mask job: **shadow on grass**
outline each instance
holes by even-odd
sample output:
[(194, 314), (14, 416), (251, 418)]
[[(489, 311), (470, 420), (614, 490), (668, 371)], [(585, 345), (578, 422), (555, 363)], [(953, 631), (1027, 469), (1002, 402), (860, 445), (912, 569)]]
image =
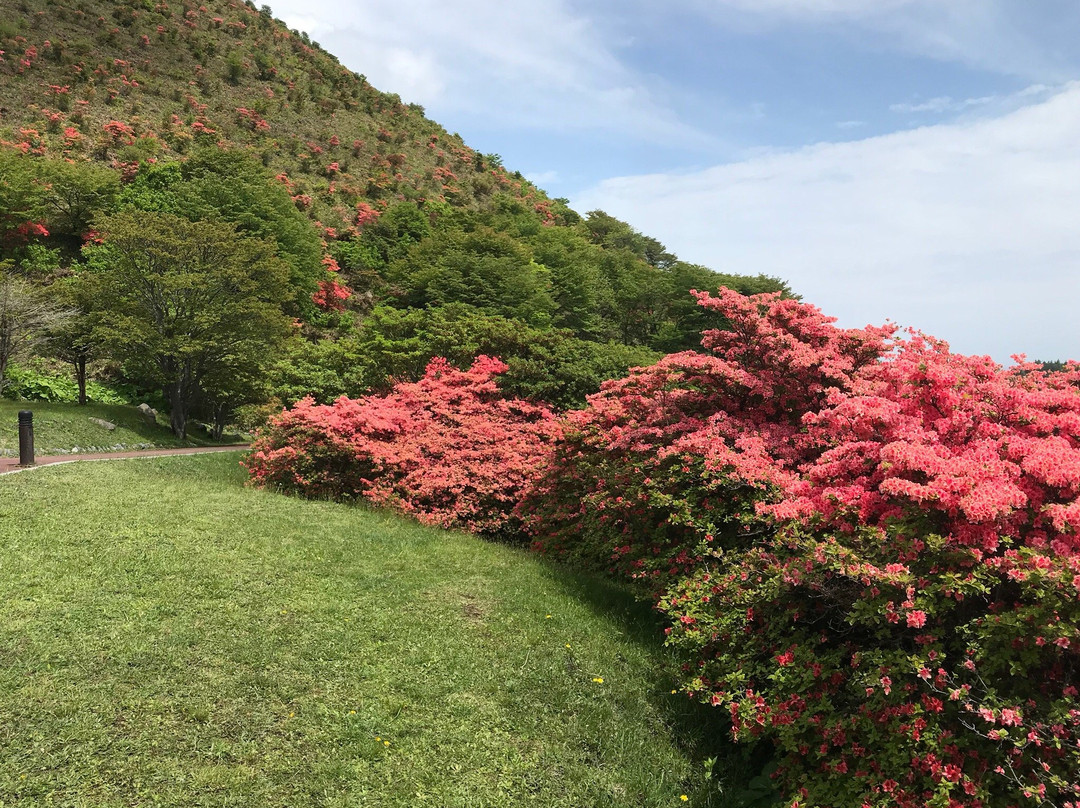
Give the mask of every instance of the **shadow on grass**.
[[(768, 774), (775, 768), (771, 746), (765, 742), (754, 745), (733, 742), (731, 738), (731, 723), (723, 711), (690, 698), (679, 689), (679, 664), (672, 653), (665, 653), (656, 671), (656, 681), (649, 700), (670, 728), (676, 743), (689, 757), (711, 771), (709, 792), (695, 795), (692, 805), (714, 808), (763, 808), (780, 804)], [(542, 559), (543, 574), (567, 594), (590, 608), (597, 616), (617, 625), (633, 644), (653, 652), (663, 645), (664, 621), (652, 605), (637, 598), (631, 587), (589, 573), (571, 569), (551, 559)]]

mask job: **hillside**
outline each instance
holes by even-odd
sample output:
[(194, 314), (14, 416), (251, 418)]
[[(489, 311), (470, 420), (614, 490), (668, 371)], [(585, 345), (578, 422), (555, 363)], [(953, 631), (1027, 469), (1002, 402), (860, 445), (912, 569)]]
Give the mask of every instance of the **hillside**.
[(394, 200), (447, 200), (462, 206), (480, 205), (498, 191), (551, 208), (545, 195), (426, 118), (423, 109), (377, 90), (307, 38), (251, 5), (213, 1), (202, 5), (157, 3), (53, 2), (4, 2), (0, 4), (0, 39), (4, 52), (2, 122), (12, 143), (27, 153), (90, 157), (131, 173), (141, 161), (184, 156), (199, 144), (252, 150), (289, 188), (297, 203), (339, 234), (356, 225), (356, 203), (385, 204)]
[[(0, 799), (5, 805), (188, 806), (671, 806), (686, 793), (696, 806), (735, 805), (752, 769), (714, 727), (711, 711), (671, 692), (667, 655), (647, 640), (656, 626), (648, 609), (637, 607), (624, 591), (597, 578), (554, 572), (538, 558), (472, 536), (426, 528), (396, 516), (328, 503), (306, 502), (247, 488), (234, 453), (209, 456), (65, 466), (0, 478), (6, 518), (0, 521), (0, 583), (5, 591), (0, 628)], [(720, 757), (715, 780), (702, 762)], [(44, 509), (41, 502), (63, 500), (69, 507)]]
[[(212, 0), (204, 4), (79, 1), (74, 7), (49, 0), (0, 0), (0, 173), (28, 172), (24, 195), (0, 192), (0, 258), (42, 283), (80, 271), (102, 216), (126, 209), (230, 222), (244, 235), (272, 241), (291, 268), (292, 296), (284, 311), (302, 323), (302, 333), (286, 345), (281, 360), (259, 372), (268, 396), (285, 403), (311, 393), (322, 401), (386, 387), (392, 379), (417, 378), (434, 354), (464, 365), (479, 353), (499, 354), (510, 364), (504, 384), (518, 395), (574, 407), (605, 380), (669, 351), (695, 347), (710, 321), (688, 292), (727, 285), (746, 293), (789, 289), (777, 278), (724, 274), (679, 261), (664, 245), (598, 210), (583, 217), (501, 164), (497, 155), (480, 154), (397, 96), (379, 91), (309, 39), (273, 18), (269, 7)], [(100, 173), (78, 174), (78, 164), (96, 164)], [(136, 370), (121, 367), (127, 378), (139, 381)]]

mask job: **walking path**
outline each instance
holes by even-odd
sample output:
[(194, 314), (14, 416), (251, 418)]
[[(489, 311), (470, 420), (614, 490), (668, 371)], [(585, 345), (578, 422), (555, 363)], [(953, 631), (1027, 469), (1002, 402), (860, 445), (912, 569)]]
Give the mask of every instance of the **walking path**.
[(19, 467), (17, 457), (0, 457), (0, 475), (29, 470), (48, 465), (77, 462), (122, 459), (147, 458), (208, 453), (241, 451), (249, 448), (249, 444), (234, 444), (234, 445), (147, 450), (124, 452), (73, 454), (49, 456), (38, 456), (34, 466)]

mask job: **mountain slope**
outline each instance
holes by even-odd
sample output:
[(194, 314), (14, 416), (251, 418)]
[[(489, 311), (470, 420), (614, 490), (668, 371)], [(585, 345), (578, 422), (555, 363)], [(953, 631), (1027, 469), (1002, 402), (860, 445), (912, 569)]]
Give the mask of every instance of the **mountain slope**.
[[(270, 379), (270, 392), (286, 403), (310, 392), (322, 400), (384, 387), (393, 379), (416, 378), (433, 354), (466, 365), (478, 352), (500, 355), (511, 365), (506, 384), (517, 394), (567, 407), (582, 402), (602, 381), (666, 352), (697, 347), (701, 330), (717, 324), (694, 303), (689, 290), (730, 286), (746, 293), (789, 290), (776, 278), (722, 274), (677, 260), (662, 244), (598, 210), (583, 217), (500, 164), (498, 156), (480, 154), (400, 98), (377, 90), (303, 35), (274, 19), (269, 8), (221, 0), (192, 3), (78, 0), (73, 7), (53, 0), (0, 0), (0, 174), (28, 165), (23, 188), (47, 188), (52, 200), (33, 215), (0, 202), (0, 256), (57, 274), (77, 272), (96, 217), (125, 207), (233, 222), (242, 234), (273, 240), (293, 271), (294, 297), (288, 313), (303, 321), (302, 339), (293, 342)], [(57, 199), (60, 187), (100, 189), (94, 200)], [(71, 179), (72, 167), (88, 162), (98, 171)], [(5, 236), (15, 233), (19, 250), (5, 252)], [(26, 240), (43, 248), (29, 262)]]
[(448, 201), (457, 206), (479, 206), (500, 192), (534, 203), (543, 218), (556, 217), (558, 206), (519, 175), (513, 175), (425, 117), (421, 106), (403, 104), (398, 96), (380, 92), (309, 40), (252, 5), (208, 0), (202, 5), (81, 0), (75, 6), (44, 0), (1, 0), (0, 17), (2, 94), (0, 118), (8, 142), (29, 153), (90, 157), (131, 173), (140, 161), (184, 156), (197, 144), (250, 149), (289, 187), (297, 203), (338, 234), (357, 224), (356, 203), (383, 204), (396, 200)]

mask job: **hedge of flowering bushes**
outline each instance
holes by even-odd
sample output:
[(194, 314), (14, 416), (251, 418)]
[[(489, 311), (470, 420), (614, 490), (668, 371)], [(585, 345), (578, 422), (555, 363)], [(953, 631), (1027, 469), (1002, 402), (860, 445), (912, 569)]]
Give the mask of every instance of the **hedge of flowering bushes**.
[(419, 383), (397, 385), (389, 395), (316, 407), (309, 399), (279, 416), (259, 438), (248, 464), (256, 482), (310, 495), (386, 502), (431, 523), (499, 535), (527, 527), (538, 551), (632, 581), (666, 615), (668, 643), (681, 657), (685, 692), (724, 711), (736, 739), (769, 741), (781, 762), (776, 781), (790, 807), (1080, 808), (1080, 364), (1052, 374), (1024, 363), (1006, 371), (988, 359), (952, 354), (944, 343), (917, 333), (902, 339), (892, 327), (841, 329), (812, 306), (774, 295), (720, 293), (698, 293), (699, 304), (722, 316), (727, 328), (705, 333), (702, 352), (677, 353), (605, 386), (584, 409), (559, 420), (545, 408), (499, 396), (494, 379), (506, 366), (483, 356), (466, 372), (437, 359)]
[(988, 359), (953, 355), (945, 344), (917, 334), (900, 340), (891, 328), (840, 329), (811, 306), (767, 294), (748, 298), (723, 290), (698, 302), (726, 316), (729, 329), (705, 334), (704, 353), (679, 353), (605, 386), (586, 409), (567, 418), (565, 438), (520, 508), (542, 551), (635, 581), (669, 619), (668, 641), (682, 656), (685, 691), (729, 714), (736, 739), (769, 739), (782, 759), (778, 782), (791, 806), (1080, 806), (1080, 703), (1077, 698), (1080, 631), (1080, 365), (1052, 375), (1025, 365), (1005, 371)]
[(255, 483), (312, 497), (365, 500), (394, 507), (432, 525), (463, 528), (482, 534), (513, 534), (517, 522), (511, 513), (528, 479), (535, 473), (561, 429), (557, 419), (547, 408), (499, 396), (494, 377), (507, 369), (499, 360), (481, 356), (464, 372), (441, 360), (432, 360), (420, 382), (397, 384), (388, 395), (353, 400), (344, 397), (330, 405), (317, 405), (307, 398), (277, 417), (260, 433), (246, 462)]

